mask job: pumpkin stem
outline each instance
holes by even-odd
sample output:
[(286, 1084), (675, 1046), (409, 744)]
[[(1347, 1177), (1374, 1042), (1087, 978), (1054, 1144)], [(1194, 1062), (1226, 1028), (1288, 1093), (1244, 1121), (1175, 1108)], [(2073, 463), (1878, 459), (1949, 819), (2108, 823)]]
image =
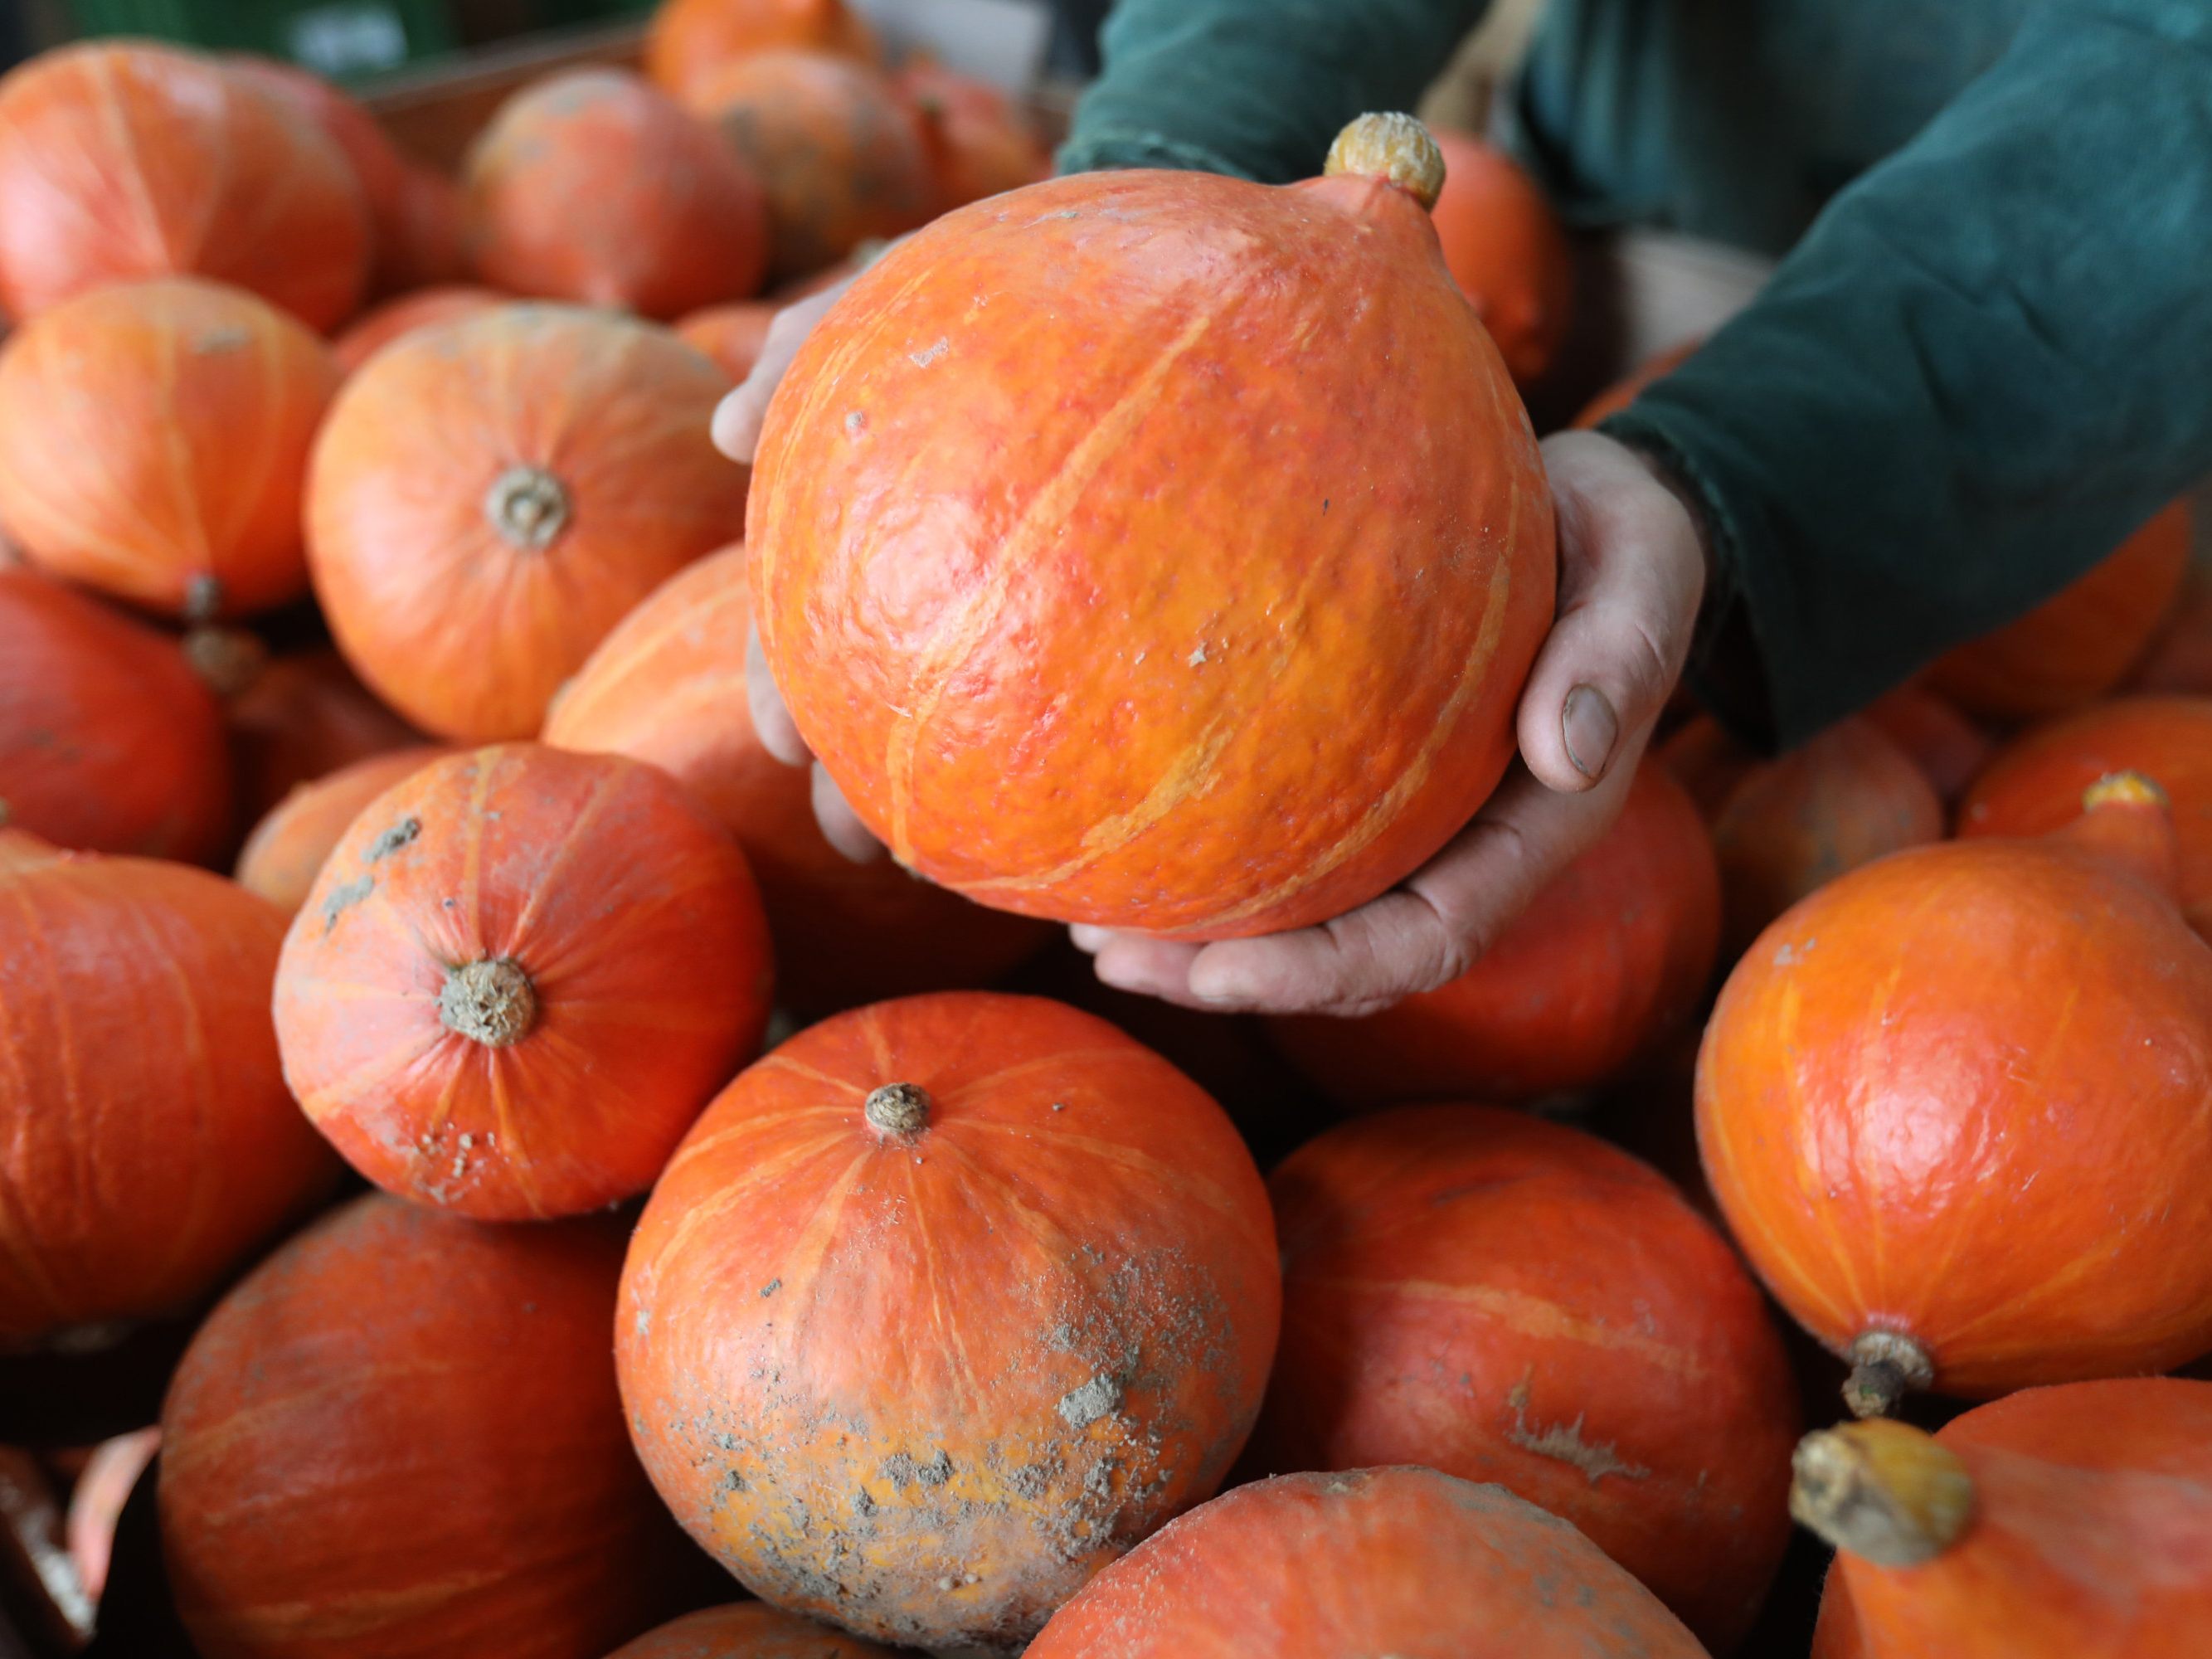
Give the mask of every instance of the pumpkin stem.
[(927, 1126), (932, 1102), (927, 1092), (917, 1085), (901, 1082), (878, 1087), (866, 1097), (863, 1111), (867, 1121), (887, 1134), (913, 1136)]
[(1808, 1433), (1793, 1453), (1790, 1508), (1792, 1517), (1834, 1547), (1878, 1566), (1908, 1567), (1925, 1564), (1948, 1548), (1966, 1529), (1974, 1510), (1974, 1487), (1965, 1465), (1955, 1454), (1918, 1428), (1886, 1419), (1875, 1419)]
[(1878, 1330), (1863, 1333), (1854, 1341), (1850, 1355), (1853, 1368), (1842, 1390), (1844, 1401), (1856, 1417), (1865, 1419), (1887, 1416), (1908, 1393), (1929, 1388), (1933, 1382), (1932, 1362), (1923, 1347), (1911, 1338), (1896, 1333)]
[(2166, 793), (2158, 784), (2140, 773), (2121, 772), (2106, 775), (2090, 786), (2082, 797), (2083, 815), (2059, 832), (2067, 841), (2132, 872), (2178, 902), (2179, 895), (2179, 853)]
[(520, 1040), (533, 1027), (538, 1007), (533, 983), (520, 965), (510, 958), (491, 957), (450, 969), (439, 996), (440, 1019), (446, 1028), (494, 1048), (508, 1046)]
[(191, 577), (186, 586), (181, 606), (181, 617), (186, 623), (195, 625), (211, 621), (221, 611), (225, 597), (222, 581), (211, 574), (204, 573)]
[(259, 638), (246, 629), (201, 625), (188, 630), (180, 645), (187, 663), (219, 699), (228, 702), (241, 695), (258, 679), (268, 659), (268, 651)]
[(556, 540), (568, 524), (572, 510), (568, 495), (558, 479), (541, 469), (520, 465), (509, 467), (494, 481), (485, 498), (483, 510), (487, 520), (509, 544), (526, 550), (541, 550)]
[(1323, 169), (1327, 177), (1349, 173), (1379, 179), (1404, 191), (1427, 210), (1433, 208), (1444, 184), (1446, 167), (1441, 150), (1424, 125), (1413, 116), (1398, 112), (1362, 114), (1341, 130), (1331, 147)]

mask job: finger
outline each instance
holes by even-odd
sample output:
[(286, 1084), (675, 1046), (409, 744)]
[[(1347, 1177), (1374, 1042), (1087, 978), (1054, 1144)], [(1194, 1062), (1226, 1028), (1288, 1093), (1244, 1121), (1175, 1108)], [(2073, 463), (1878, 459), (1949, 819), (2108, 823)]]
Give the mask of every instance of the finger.
[(884, 856), (885, 848), (860, 818), (825, 769), (817, 763), (811, 774), (811, 799), (815, 814), (825, 838), (839, 854), (854, 863), (870, 863)]
[(732, 459), (750, 465), (754, 459), (770, 400), (813, 325), (851, 286), (849, 278), (780, 311), (771, 322), (760, 354), (747, 378), (721, 400), (713, 417), (712, 435), (716, 447)]
[(1075, 947), (1087, 954), (1095, 956), (1110, 941), (1120, 936), (1115, 930), (1093, 924), (1077, 923), (1070, 926), (1070, 939)]
[(748, 708), (756, 734), (763, 748), (776, 760), (793, 767), (805, 765), (811, 756), (769, 669), (757, 630), (749, 627), (745, 678)]
[(1093, 968), (1101, 982), (1118, 989), (1148, 995), (1184, 1006), (1204, 1007), (1209, 1006), (1194, 994), (1189, 984), (1190, 967), (1205, 948), (1194, 944), (1158, 939), (1134, 933), (1112, 933), (1097, 953)]
[(1572, 445), (1556, 439), (1545, 450), (1557, 506), (1560, 547), (1558, 614), (1524, 689), (1518, 714), (1518, 737), (1523, 759), (1540, 782), (1557, 791), (1583, 792), (1610, 775), (1632, 738), (1655, 722), (1686, 659), (1704, 582), (1705, 557), (1695, 526), (1683, 503), (1631, 451), (1596, 434), (1577, 434)]

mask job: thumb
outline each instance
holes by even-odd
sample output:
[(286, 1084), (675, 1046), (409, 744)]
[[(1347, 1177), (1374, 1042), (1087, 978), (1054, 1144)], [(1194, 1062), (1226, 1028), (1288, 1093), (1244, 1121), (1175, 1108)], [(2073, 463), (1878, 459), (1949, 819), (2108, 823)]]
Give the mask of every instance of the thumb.
[(1595, 787), (1658, 717), (1686, 660), (1704, 586), (1706, 559), (1698, 526), (1686, 501), (1634, 451), (1595, 433), (1569, 433), (1549, 440), (1543, 447), (1554, 499), (1559, 539), (1557, 620), (1539, 653), (1519, 706), (1518, 736), (1523, 758), (1536, 779), (1556, 792), (1577, 793)]
[(720, 401), (713, 418), (712, 436), (716, 447), (732, 459), (750, 465), (756, 456), (770, 400), (816, 322), (841, 298), (854, 279), (850, 277), (780, 311), (772, 320), (757, 359), (745, 379)]

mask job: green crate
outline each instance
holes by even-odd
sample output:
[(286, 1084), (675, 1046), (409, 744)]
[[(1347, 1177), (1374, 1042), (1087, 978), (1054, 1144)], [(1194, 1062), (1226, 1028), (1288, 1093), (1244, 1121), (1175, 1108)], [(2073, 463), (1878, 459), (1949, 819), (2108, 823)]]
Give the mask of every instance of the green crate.
[(296, 63), (337, 80), (371, 77), (451, 50), (456, 42), (443, 0), (68, 0), (68, 9), (86, 36), (130, 36), (162, 40), (211, 49), (252, 51)]

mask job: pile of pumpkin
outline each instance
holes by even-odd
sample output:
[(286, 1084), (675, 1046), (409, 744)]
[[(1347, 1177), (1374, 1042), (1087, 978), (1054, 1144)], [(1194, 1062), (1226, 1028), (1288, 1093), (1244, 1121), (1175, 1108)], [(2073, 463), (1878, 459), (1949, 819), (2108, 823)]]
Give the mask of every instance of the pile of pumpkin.
[[(56, 52), (0, 82), (0, 521), (16, 551), (0, 592), (0, 1367), (169, 1319), (194, 1328), (160, 1412), (159, 1534), (177, 1613), (205, 1659), (456, 1653), (665, 1659), (1023, 1650), (1036, 1657), (1788, 1652), (1759, 1614), (1798, 1518), (1836, 1547), (1816, 1654), (2182, 1655), (2212, 1616), (2212, 1382), (2160, 1376), (2212, 1351), (2212, 595), (2177, 507), (2051, 602), (1788, 757), (1764, 760), (1692, 718), (1634, 775), (1620, 822), (1456, 982), (1366, 1019), (1249, 1023), (1118, 999), (1082, 981), (1045, 918), (1220, 938), (1317, 921), (1390, 887), (1463, 823), (1507, 764), (1514, 698), (1551, 613), (1551, 507), (1512, 379), (1540, 375), (1566, 324), (1566, 249), (1524, 179), (1466, 140), (1431, 230), (1437, 156), (1407, 124), (1354, 124), (1324, 179), (1288, 189), (1142, 173), (1030, 185), (1042, 160), (1001, 100), (937, 70), (889, 80), (839, 7), (677, 0), (655, 26), (653, 75), (568, 74), (515, 95), (453, 185), (400, 159), (360, 106), (295, 72), (128, 44)], [(750, 478), (708, 444), (708, 415), (760, 344), (768, 272), (801, 285), (968, 200), (880, 260), (801, 351)], [(745, 713), (746, 638), (755, 624), (809, 744), (899, 863), (848, 864), (816, 829), (807, 776), (769, 757)], [(1260, 1174), (1303, 1102), (1285, 1054), (1328, 1100), (1329, 1127)]]

